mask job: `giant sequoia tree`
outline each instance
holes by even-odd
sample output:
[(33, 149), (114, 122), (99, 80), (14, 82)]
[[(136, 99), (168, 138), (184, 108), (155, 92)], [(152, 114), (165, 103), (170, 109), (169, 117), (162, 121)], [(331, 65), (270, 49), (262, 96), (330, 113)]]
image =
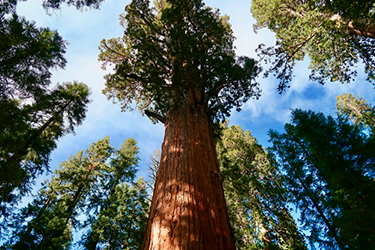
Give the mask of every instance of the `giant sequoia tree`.
[(370, 0), (353, 1), (349, 0), (300, 0), (296, 1), (290, 0), (253, 0), (251, 10), (256, 21), (255, 30), (265, 27), (276, 33), (276, 45), (268, 48), (261, 44), (259, 48), (260, 55), (272, 63), (268, 73), (273, 72), (280, 81), (279, 90), (282, 91), (292, 79), (293, 67), (297, 61), (302, 60), (307, 54), (311, 61), (310, 67), (312, 71), (309, 79), (322, 83), (326, 80), (348, 82), (354, 79), (357, 73), (356, 68), (352, 67), (359, 62), (363, 62), (369, 80), (374, 81), (374, 70), (375, 64), (374, 57), (375, 27), (374, 2)]
[(99, 58), (105, 65), (113, 65), (114, 71), (106, 76), (106, 88), (104, 92), (110, 98), (118, 99), (124, 110), (132, 109), (135, 105), (154, 119), (165, 122), (165, 136), (162, 148), (161, 162), (156, 180), (143, 249), (234, 249), (234, 243), (223, 193), (221, 176), (215, 148), (213, 129), (213, 121), (228, 116), (232, 107), (239, 109), (241, 105), (250, 98), (259, 96), (258, 84), (253, 81), (259, 70), (252, 59), (235, 56), (233, 45), (234, 38), (227, 17), (220, 16), (219, 12), (207, 7), (199, 0), (190, 1), (186, 0), (156, 1), (153, 8), (148, 0), (134, 0), (126, 9), (126, 13), (119, 18), (125, 30), (123, 38), (103, 40), (100, 46), (101, 52)]

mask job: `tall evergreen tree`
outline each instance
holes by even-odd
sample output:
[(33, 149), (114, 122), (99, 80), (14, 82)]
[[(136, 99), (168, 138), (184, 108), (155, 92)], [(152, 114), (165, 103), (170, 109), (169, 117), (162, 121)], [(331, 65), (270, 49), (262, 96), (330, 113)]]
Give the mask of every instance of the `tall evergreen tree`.
[(120, 16), (121, 23), (125, 30), (123, 38), (103, 40), (100, 46), (101, 52), (98, 58), (103, 62), (103, 66), (112, 65), (115, 71), (106, 76), (106, 88), (104, 92), (108, 97), (119, 100), (124, 110), (129, 110), (136, 105), (149, 116), (165, 123), (165, 137), (162, 148), (161, 162), (155, 185), (143, 249), (235, 249), (224, 197), (215, 146), (212, 121), (228, 116), (233, 106), (239, 110), (241, 105), (250, 98), (259, 96), (258, 84), (253, 80), (259, 71), (254, 61), (246, 57), (236, 57), (233, 45), (234, 38), (227, 17), (220, 16), (219, 12), (207, 7), (199, 0), (180, 0), (156, 1), (153, 7), (148, 0), (134, 0), (126, 8), (126, 14)]
[(56, 68), (63, 68), (66, 64), (66, 59), (63, 57), (66, 50), (66, 44), (62, 38), (58, 33), (47, 28), (37, 28), (34, 23), (26, 21), (24, 18), (19, 17), (14, 13), (8, 14), (0, 13), (0, 52), (1, 50), (0, 59), (0, 100), (19, 99), (35, 99), (44, 94), (47, 88), (51, 83), (51, 74), (50, 70)]
[(7, 246), (13, 249), (69, 249), (72, 244), (72, 230), (88, 229), (82, 240), (82, 246), (86, 249), (95, 249), (105, 247), (109, 249), (137, 249), (141, 247), (147, 219), (148, 202), (146, 189), (143, 180), (139, 179), (136, 183), (133, 183), (138, 162), (138, 148), (134, 139), (127, 139), (118, 151), (109, 145), (109, 136), (91, 145), (88, 150), (79, 152), (68, 160), (63, 162), (50, 181), (46, 182), (34, 201), (21, 211), (17, 216), (13, 226), (15, 231)]
[(126, 140), (122, 145), (120, 149), (115, 151), (112, 156), (108, 168), (101, 171), (101, 178), (97, 179), (94, 189), (91, 190), (86, 206), (85, 213), (87, 218), (83, 225), (89, 229), (83, 237), (82, 245), (87, 249), (109, 249), (139, 249), (142, 245), (146, 222), (147, 220), (148, 204), (146, 188), (142, 178), (135, 183), (133, 183), (139, 158), (138, 151), (135, 140), (131, 138)]
[(225, 195), (228, 206), (231, 222), (235, 236), (237, 249), (307, 249), (288, 208), (288, 194), (283, 186), (284, 178), (278, 168), (276, 161), (270, 157), (263, 147), (258, 144), (256, 140), (249, 131), (243, 131), (240, 126), (233, 126), (224, 128), (221, 139), (217, 144), (217, 148), (223, 181)]
[[(64, 68), (66, 61), (64, 54), (66, 50), (66, 43), (58, 33), (47, 28), (39, 28), (32, 22), (27, 21), (16, 14), (17, 0), (5, 0), (0, 2), (0, 151), (0, 217), (5, 220), (9, 215), (11, 205), (14, 205), (25, 192), (30, 189), (30, 185), (37, 175), (48, 169), (48, 159), (51, 152), (56, 146), (56, 140), (67, 133), (73, 131), (74, 126), (80, 125), (85, 117), (85, 113), (87, 108), (89, 91), (86, 85), (77, 82), (58, 85), (55, 89), (50, 90), (51, 80), (51, 69)], [(95, 1), (69, 1), (78, 7)], [(61, 1), (45, 1), (56, 5), (44, 6), (48, 8), (56, 8)]]
[(118, 184), (107, 198), (103, 201), (104, 205), (101, 208), (95, 219), (90, 221), (90, 229), (83, 238), (81, 243), (85, 249), (91, 250), (100, 249), (141, 249), (146, 227), (148, 209), (149, 205), (148, 201), (145, 183), (141, 177), (140, 179), (131, 186), (126, 183), (122, 183)]
[(273, 150), (280, 159), (283, 169), (286, 174), (287, 188), (294, 197), (294, 202), (301, 212), (301, 220), (305, 229), (310, 232), (309, 239), (313, 247), (316, 242), (326, 249), (371, 249), (375, 247), (374, 215), (375, 203), (373, 198), (375, 189), (374, 180), (375, 176), (373, 170), (375, 157), (374, 150), (374, 139), (361, 132), (360, 127), (351, 124), (342, 117), (334, 118), (310, 111), (295, 110), (293, 113), (292, 124), (285, 124), (285, 133), (281, 134), (274, 131), (270, 132)]
[(87, 199), (91, 189), (96, 188), (95, 183), (101, 177), (100, 171), (107, 168), (107, 161), (112, 153), (113, 149), (109, 144), (109, 136), (92, 144), (85, 154), (81, 151), (61, 164), (50, 181), (46, 183), (35, 200), (22, 211), (19, 218), (14, 239), (13, 249), (68, 249), (71, 243), (71, 232), (72, 228), (77, 228), (78, 223), (77, 216), (85, 207)]
[(53, 90), (38, 97), (38, 100), (29, 104), (14, 100), (4, 100), (5, 107), (9, 107), (9, 109), (1, 111), (0, 126), (2, 132), (0, 138), (0, 216), (5, 217), (9, 215), (10, 206), (18, 201), (22, 195), (30, 190), (32, 182), (38, 175), (44, 171), (49, 169), (48, 163), (50, 154), (56, 146), (56, 141), (67, 133), (74, 131), (74, 127), (81, 124), (85, 117), (89, 100), (89, 88), (84, 84), (75, 82), (73, 83), (66, 83), (59, 85)]
[(255, 31), (265, 27), (276, 33), (276, 46), (266, 48), (263, 44), (259, 46), (258, 51), (261, 57), (272, 64), (266, 74), (273, 73), (280, 80), (279, 91), (283, 91), (287, 87), (293, 76), (293, 68), (296, 62), (304, 59), (307, 54), (310, 59), (310, 79), (323, 83), (327, 80), (345, 82), (349, 82), (355, 78), (357, 71), (354, 65), (360, 62), (364, 63), (369, 82), (373, 82), (375, 78), (374, 72), (375, 62), (374, 58), (375, 28), (374, 2), (370, 0), (353, 1), (349, 0), (300, 0), (296, 1), (286, 0), (253, 0), (251, 8), (252, 13), (257, 22), (254, 27)]

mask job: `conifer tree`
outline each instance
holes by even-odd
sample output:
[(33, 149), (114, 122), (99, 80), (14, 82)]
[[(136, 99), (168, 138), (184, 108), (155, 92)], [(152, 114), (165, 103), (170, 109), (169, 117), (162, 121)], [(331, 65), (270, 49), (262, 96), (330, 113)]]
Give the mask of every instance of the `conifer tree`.
[(109, 144), (109, 136), (95, 143), (94, 142), (84, 154), (82, 150), (62, 163), (56, 171), (51, 181), (46, 183), (35, 200), (22, 211), (18, 221), (19, 228), (16, 228), (16, 235), (13, 240), (13, 249), (68, 249), (71, 242), (71, 231), (78, 226), (77, 214), (85, 208), (87, 199), (91, 189), (95, 188), (96, 180), (101, 178), (100, 171), (106, 169), (107, 161), (112, 153), (113, 149)]
[(75, 82), (73, 83), (66, 83), (59, 85), (53, 90), (38, 97), (36, 101), (29, 104), (10, 99), (3, 102), (8, 109), (0, 111), (3, 114), (0, 119), (0, 126), (2, 133), (0, 137), (0, 204), (0, 217), (8, 217), (10, 206), (18, 202), (21, 196), (30, 190), (33, 180), (40, 174), (49, 169), (49, 157), (53, 149), (55, 149), (57, 140), (66, 134), (74, 131), (74, 127), (81, 124), (85, 117), (89, 101), (88, 97), (90, 93), (88, 87), (84, 84)]
[(84, 248), (89, 250), (102, 249), (141, 249), (146, 227), (148, 207), (149, 207), (145, 183), (142, 177), (131, 186), (126, 183), (121, 183), (116, 186), (107, 199), (103, 201), (104, 204), (95, 218), (90, 220), (90, 229), (84, 236), (81, 242)]
[(375, 109), (367, 101), (362, 98), (360, 98), (349, 93), (343, 94), (336, 97), (337, 101), (336, 108), (340, 116), (350, 121), (354, 124), (360, 127), (367, 128), (371, 131), (371, 135), (374, 136), (375, 134)]
[(92, 144), (86, 152), (81, 151), (62, 163), (49, 182), (46, 182), (34, 201), (16, 215), (13, 223), (14, 233), (7, 245), (12, 249), (70, 249), (72, 245), (72, 231), (86, 229), (80, 244), (84, 249), (95, 249), (105, 247), (109, 249), (137, 249), (141, 247), (147, 219), (148, 204), (146, 188), (142, 178), (133, 183), (135, 176), (139, 159), (138, 148), (134, 139), (127, 139), (117, 151), (109, 145), (109, 136)]
[(87, 249), (96, 249), (101, 246), (110, 249), (141, 249), (147, 218), (148, 206), (149, 206), (147, 198), (148, 196), (143, 178), (134, 183), (136, 168), (139, 161), (138, 148), (134, 139), (130, 138), (123, 143), (120, 149), (113, 152), (110, 162), (106, 169), (101, 170), (101, 178), (98, 179), (94, 189), (91, 190), (87, 203), (85, 211), (86, 219), (83, 226), (88, 229), (82, 240), (82, 245)]
[(233, 44), (234, 38), (227, 17), (220, 16), (219, 12), (205, 6), (201, 0), (179, 0), (156, 1), (153, 7), (148, 0), (133, 0), (126, 8), (126, 13), (120, 16), (121, 24), (125, 29), (123, 37), (101, 41), (99, 58), (103, 63), (103, 67), (112, 66), (114, 71), (106, 76), (106, 86), (104, 93), (110, 98), (118, 100), (125, 111), (136, 107), (156, 121), (165, 122), (165, 137), (163, 145), (160, 166), (156, 180), (143, 249), (235, 249), (224, 197), (215, 146), (212, 122), (228, 116), (232, 108), (239, 110), (241, 105), (250, 98), (259, 96), (258, 84), (253, 79), (260, 72), (254, 60), (246, 57), (236, 57)]
[(334, 118), (310, 111), (295, 110), (293, 113), (292, 124), (285, 124), (285, 133), (281, 134), (274, 131), (270, 132), (273, 150), (280, 159), (283, 169), (286, 174), (287, 188), (292, 195), (295, 204), (301, 211), (301, 220), (306, 231), (310, 231), (309, 240), (312, 246), (316, 243), (327, 249), (373, 249), (375, 242), (375, 233), (373, 225), (375, 221), (374, 211), (375, 203), (373, 199), (375, 187), (374, 182), (375, 175), (373, 170), (375, 157), (374, 150), (374, 138), (362, 133), (361, 128), (350, 123), (342, 117)]
[(288, 208), (288, 195), (287, 190), (283, 186), (284, 178), (279, 170), (276, 162), (255, 139), (249, 131), (243, 131), (240, 126), (233, 126), (224, 128), (221, 139), (217, 144), (217, 148), (223, 181), (224, 190), (236, 242), (237, 249), (307, 249)]
[(261, 28), (267, 28), (276, 33), (276, 46), (266, 47), (262, 43), (258, 49), (259, 55), (271, 64), (265, 75), (272, 73), (280, 80), (279, 91), (283, 91), (292, 79), (293, 75), (293, 68), (296, 62), (302, 60), (308, 55), (310, 60), (311, 80), (323, 83), (329, 81), (349, 82), (355, 79), (357, 72), (355, 65), (362, 62), (369, 81), (373, 82), (375, 78), (374, 72), (375, 62), (374, 57), (375, 27), (374, 2), (370, 0), (353, 1), (349, 0), (299, 0), (295, 1), (287, 0), (252, 0), (251, 13), (257, 22), (254, 26), (255, 31)]
[[(52, 69), (63, 68), (67, 64), (64, 55), (66, 48), (66, 43), (58, 33), (48, 28), (37, 28), (34, 22), (30, 22), (16, 14), (17, 0), (5, 0), (0, 2), (0, 218), (6, 220), (10, 213), (11, 207), (17, 203), (22, 195), (29, 190), (32, 182), (38, 175), (48, 169), (48, 162), (50, 153), (56, 146), (56, 140), (67, 133), (73, 131), (74, 126), (81, 124), (84, 119), (88, 103), (89, 90), (87, 86), (78, 82), (58, 84), (55, 89), (50, 89)], [(56, 5), (44, 6), (48, 8), (55, 8), (60, 1), (48, 1)], [(83, 1), (69, 1), (79, 6), (84, 5)], [(87, 4), (98, 1), (86, 1)]]

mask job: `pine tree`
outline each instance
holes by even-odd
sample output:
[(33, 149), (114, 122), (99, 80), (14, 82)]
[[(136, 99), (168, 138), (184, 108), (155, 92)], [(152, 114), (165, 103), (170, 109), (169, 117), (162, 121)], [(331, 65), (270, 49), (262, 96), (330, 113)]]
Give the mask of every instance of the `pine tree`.
[(49, 157), (53, 149), (56, 149), (56, 141), (66, 134), (74, 131), (74, 127), (79, 125), (83, 122), (87, 110), (89, 90), (85, 84), (75, 82), (73, 83), (66, 83), (59, 85), (53, 90), (38, 97), (38, 100), (30, 104), (24, 104), (21, 102), (10, 99), (3, 102), (8, 109), (1, 112), (5, 114), (0, 118), (2, 135), (0, 137), (0, 152), (1, 156), (0, 161), (0, 217), (9, 217), (11, 206), (17, 203), (20, 198), (31, 189), (32, 182), (38, 175), (49, 169)]
[(116, 186), (107, 199), (103, 201), (104, 205), (101, 208), (95, 219), (91, 221), (91, 225), (90, 229), (83, 238), (81, 243), (85, 249), (137, 249), (141, 249), (146, 227), (148, 207), (149, 207), (145, 183), (141, 177), (140, 179), (131, 186), (126, 183), (121, 183)]
[(337, 101), (336, 108), (340, 116), (350, 121), (357, 126), (367, 128), (371, 131), (371, 135), (374, 136), (375, 134), (375, 109), (365, 100), (357, 96), (353, 96), (353, 95), (349, 93), (347, 94), (343, 94), (336, 97)]
[(58, 33), (48, 28), (38, 28), (34, 23), (17, 16), (16, 11), (17, 0), (5, 0), (0, 2), (0, 150), (0, 218), (6, 220), (10, 213), (11, 207), (15, 205), (23, 194), (29, 190), (32, 182), (38, 175), (48, 169), (48, 162), (50, 153), (56, 146), (56, 140), (67, 133), (73, 131), (74, 126), (81, 124), (84, 119), (88, 103), (89, 90), (87, 86), (79, 82), (58, 84), (55, 89), (50, 89), (52, 69), (63, 68), (67, 64), (64, 55), (66, 48), (66, 43)]
[(217, 148), (223, 181), (224, 190), (236, 242), (237, 249), (307, 249), (288, 208), (288, 194), (283, 186), (284, 178), (280, 172), (276, 162), (255, 139), (249, 131), (243, 131), (240, 126), (232, 126), (223, 128), (221, 140), (217, 142)]
[(79, 244), (85, 249), (141, 249), (147, 218), (147, 212), (149, 206), (145, 184), (142, 178), (134, 182), (137, 166), (139, 160), (138, 151), (135, 139), (129, 138), (123, 143), (120, 149), (116, 150), (109, 145), (109, 136), (93, 144), (84, 152), (80, 151), (74, 156), (63, 162), (55, 172), (50, 181), (46, 182), (33, 202), (21, 210), (19, 214), (13, 216), (14, 220), (12, 224), (14, 229), (13, 236), (6, 245), (9, 249), (70, 249), (72, 245), (72, 231), (87, 229)]
[(73, 228), (77, 228), (78, 224), (77, 215), (85, 208), (87, 199), (91, 189), (95, 188), (95, 183), (100, 177), (100, 170), (107, 168), (107, 161), (112, 153), (113, 149), (109, 144), (109, 136), (95, 143), (83, 154), (82, 150), (74, 156), (63, 162), (56, 171), (51, 181), (46, 183), (35, 200), (25, 208), (24, 208), (19, 217), (15, 236), (13, 239), (13, 249), (68, 249), (71, 242), (71, 232)]
[(87, 218), (83, 225), (88, 229), (82, 240), (82, 245), (87, 249), (97, 249), (100, 245), (106, 249), (139, 249), (142, 245), (146, 222), (149, 204), (148, 204), (146, 188), (142, 177), (137, 182), (133, 183), (138, 162), (139, 162), (138, 151), (135, 140), (131, 138), (126, 140), (122, 145), (120, 149), (115, 151), (112, 156), (110, 162), (106, 169), (101, 170), (101, 177), (97, 181), (94, 189), (91, 190), (86, 206), (85, 213)]
[(375, 242), (375, 231), (373, 231), (375, 202), (370, 198), (374, 196), (374, 173), (373, 168), (374, 156), (374, 139), (365, 135), (358, 126), (351, 124), (342, 117), (334, 118), (310, 111), (295, 110), (293, 113), (292, 124), (285, 124), (285, 133), (280, 134), (274, 131), (270, 132), (273, 149), (279, 158), (286, 175), (287, 184), (286, 188), (292, 193), (295, 205), (301, 210), (301, 220), (306, 231), (310, 232), (309, 240), (313, 246), (316, 242), (326, 249), (373, 249)]

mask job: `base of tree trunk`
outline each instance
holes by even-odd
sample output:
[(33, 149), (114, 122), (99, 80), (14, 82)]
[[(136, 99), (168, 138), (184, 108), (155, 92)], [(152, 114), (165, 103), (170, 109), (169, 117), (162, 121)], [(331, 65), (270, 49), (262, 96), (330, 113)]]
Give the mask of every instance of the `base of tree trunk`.
[(178, 249), (207, 249), (214, 250), (218, 249), (227, 250), (235, 249), (234, 241), (231, 229), (222, 186), (222, 180), (218, 163), (211, 121), (204, 107), (199, 105), (184, 105), (169, 111), (165, 129), (165, 136), (162, 148), (161, 161), (155, 184), (151, 207), (143, 249), (156, 250), (163, 249), (167, 250)]

